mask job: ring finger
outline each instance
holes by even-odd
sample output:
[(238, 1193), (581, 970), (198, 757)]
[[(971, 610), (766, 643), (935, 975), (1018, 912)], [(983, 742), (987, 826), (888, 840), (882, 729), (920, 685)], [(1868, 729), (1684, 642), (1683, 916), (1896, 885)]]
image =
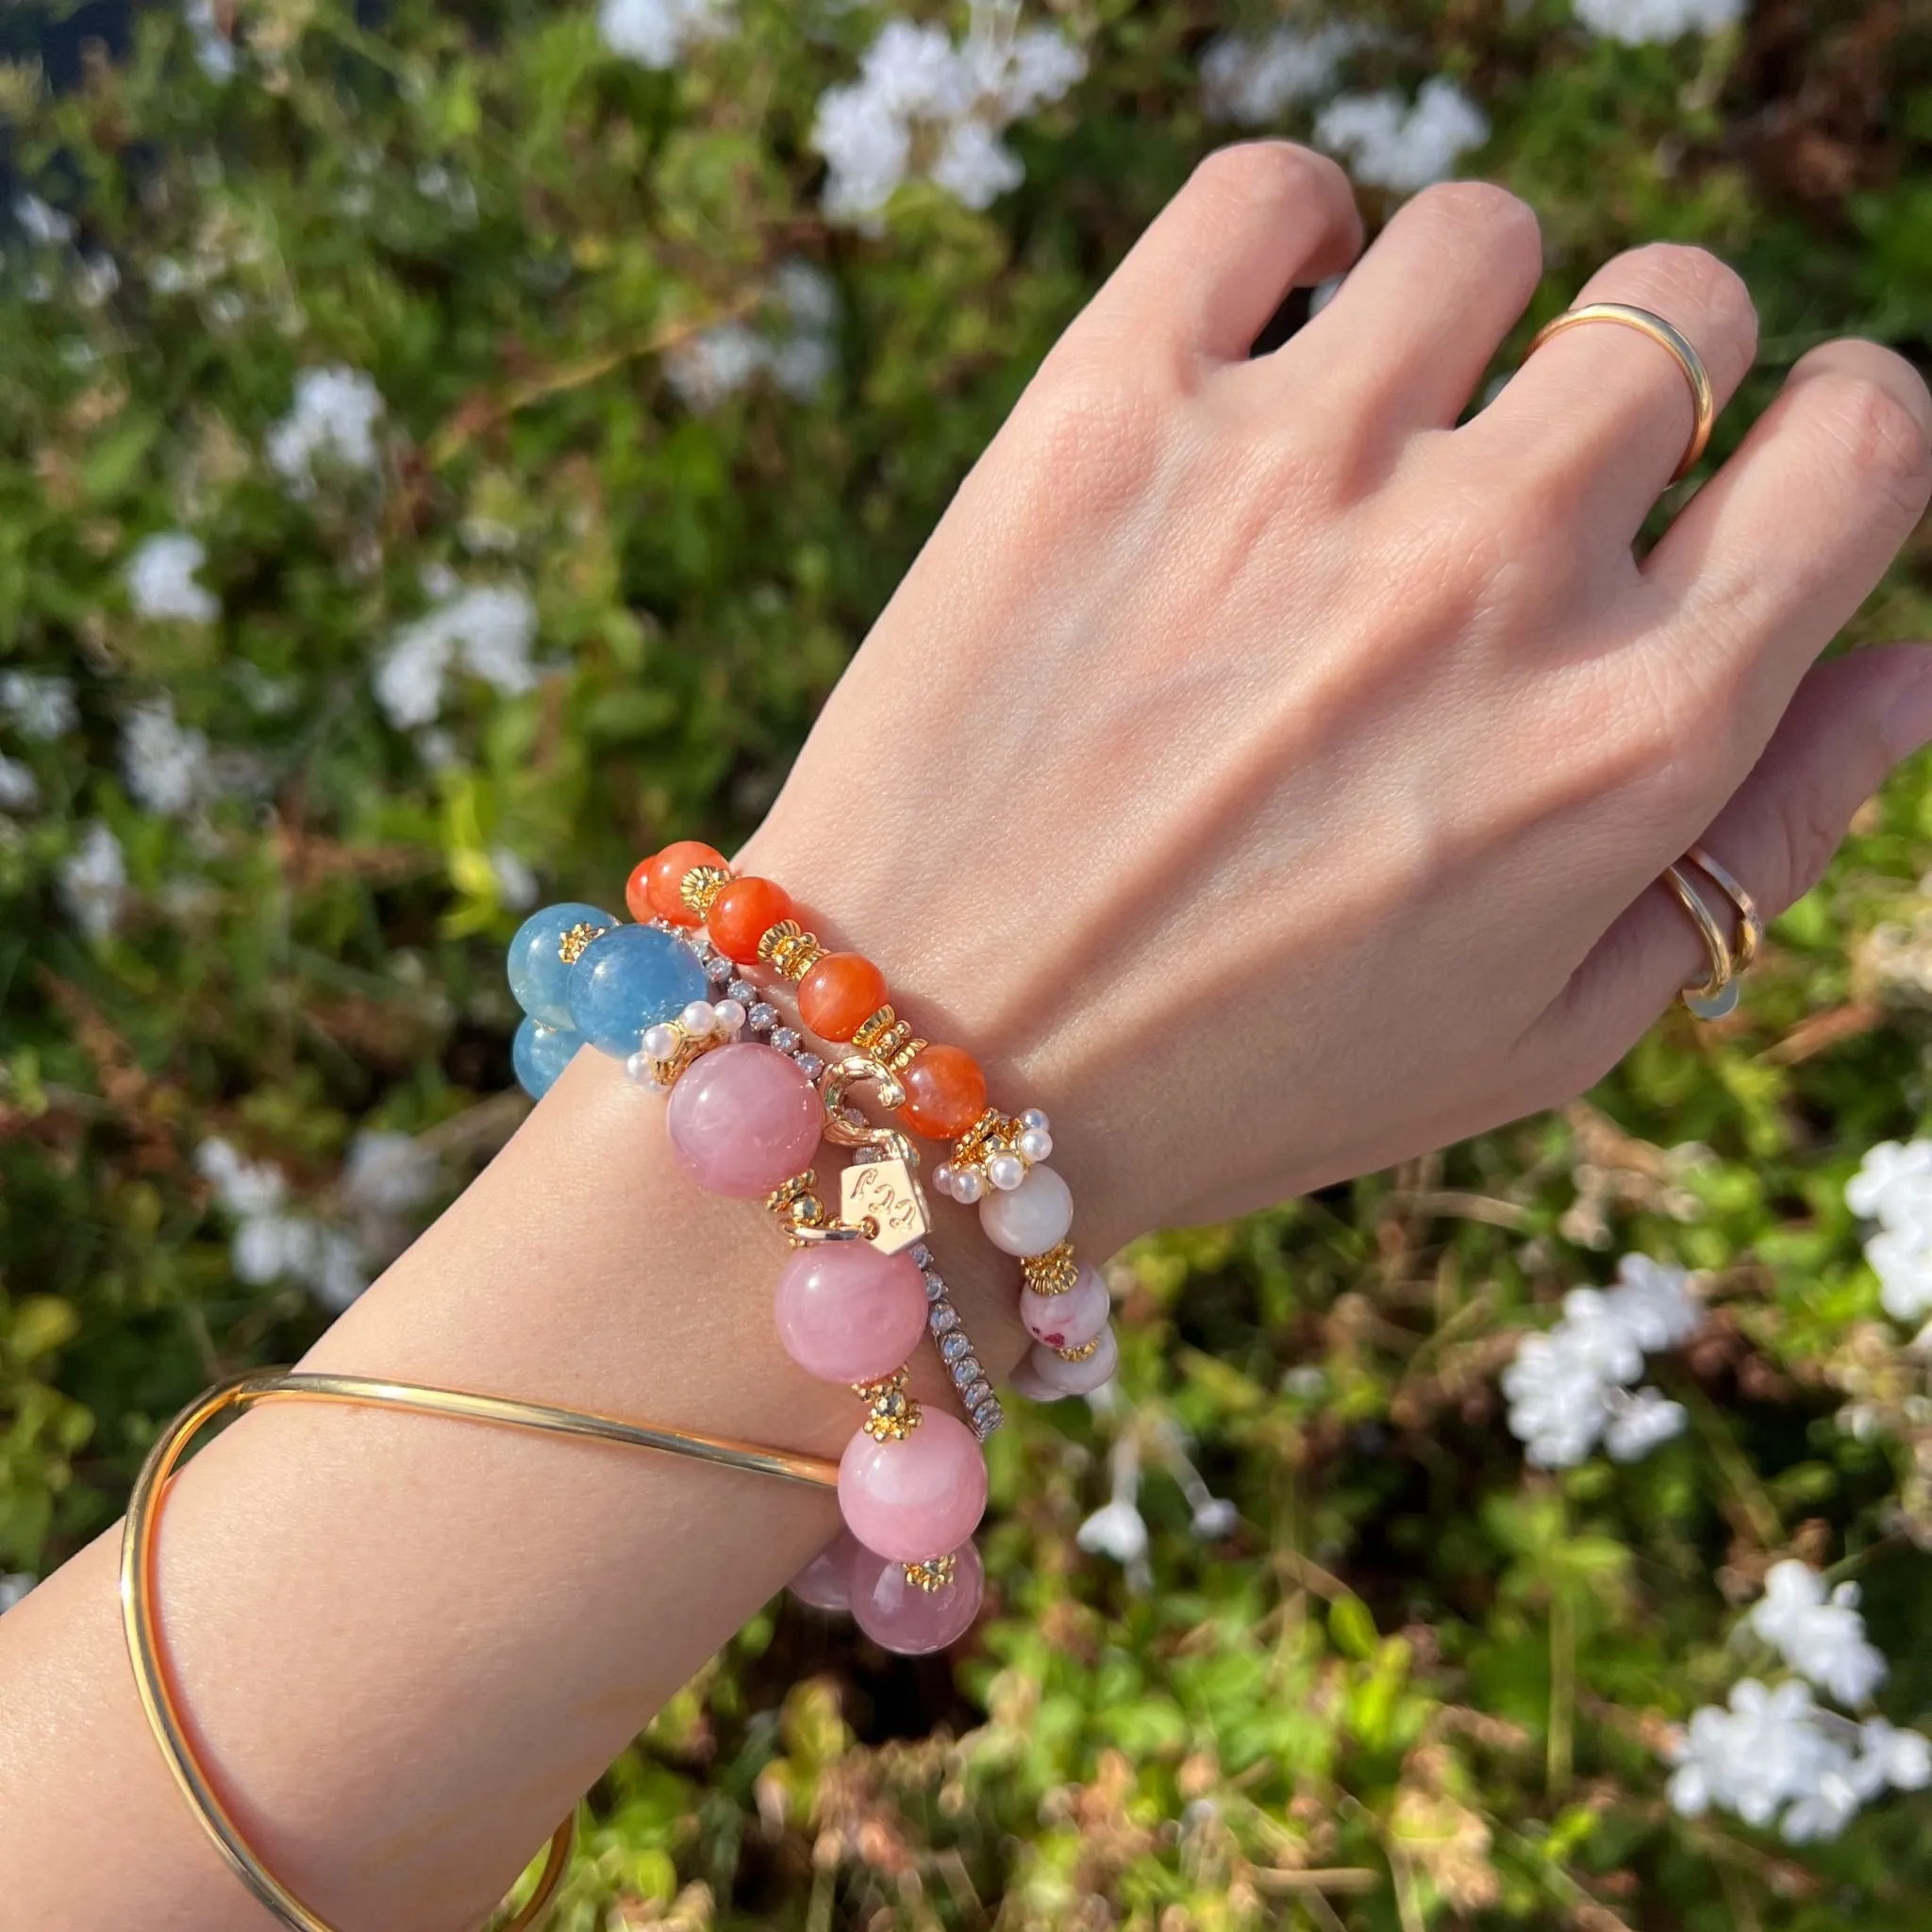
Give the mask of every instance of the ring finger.
[[(1636, 329), (1605, 321), (1574, 326), (1552, 338), (1526, 359), (1497, 398), (1458, 433), (1472, 452), (1513, 469), (1574, 525), (1620, 547), (1626, 547), (1680, 463), (1696, 423), (1690, 385), (1670, 351)], [(1756, 357), (1757, 319), (1748, 291), (1737, 274), (1705, 250), (1655, 243), (1615, 258), (1589, 280), (1574, 306), (1609, 301), (1648, 309), (1672, 324), (1699, 352), (1720, 409), (1734, 392)]]

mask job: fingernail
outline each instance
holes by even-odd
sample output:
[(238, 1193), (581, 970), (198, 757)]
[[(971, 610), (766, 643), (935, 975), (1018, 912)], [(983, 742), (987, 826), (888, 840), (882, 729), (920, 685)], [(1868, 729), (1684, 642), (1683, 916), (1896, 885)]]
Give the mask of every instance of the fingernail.
[(1895, 764), (1932, 741), (1932, 665), (1927, 665), (1891, 698), (1886, 711), (1882, 727), (1888, 749)]

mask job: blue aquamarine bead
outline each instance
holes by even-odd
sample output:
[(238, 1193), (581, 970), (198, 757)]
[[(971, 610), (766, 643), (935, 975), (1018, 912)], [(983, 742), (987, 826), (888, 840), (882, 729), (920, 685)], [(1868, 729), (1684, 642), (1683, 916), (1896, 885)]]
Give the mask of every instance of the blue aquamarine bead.
[(564, 935), (582, 923), (600, 928), (616, 925), (616, 916), (591, 905), (566, 902), (541, 909), (521, 924), (508, 948), (507, 966), (509, 987), (521, 1008), (543, 1026), (568, 1029), (572, 1024), (568, 1002), (570, 965), (563, 960), (558, 950)]
[(653, 925), (619, 925), (591, 941), (571, 970), (568, 990), (570, 1022), (587, 1041), (614, 1056), (625, 1057), (638, 1050), (645, 1028), (675, 1019), (688, 1004), (708, 998), (706, 972), (692, 950), (683, 941)]
[(574, 1029), (547, 1027), (527, 1015), (517, 1029), (512, 1047), (513, 1067), (516, 1078), (532, 1099), (541, 1100), (585, 1041)]

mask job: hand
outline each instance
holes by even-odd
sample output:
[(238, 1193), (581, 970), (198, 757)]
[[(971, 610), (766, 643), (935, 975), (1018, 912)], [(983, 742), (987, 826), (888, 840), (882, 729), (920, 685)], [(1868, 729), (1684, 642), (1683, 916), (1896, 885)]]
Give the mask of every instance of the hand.
[[(959, 494), (834, 694), (742, 866), (772, 873), (883, 967), (923, 1032), (974, 1051), (1001, 1105), (1048, 1107), (1090, 1253), (1157, 1225), (1225, 1215), (1399, 1159), (1566, 1099), (1600, 1077), (1705, 962), (1690, 924), (1653, 881), (1701, 838), (1773, 913), (1807, 889), (1887, 767), (1932, 735), (1932, 649), (1892, 646), (1815, 667), (1925, 507), (1932, 403), (1909, 366), (1873, 343), (1839, 341), (1808, 354), (1740, 447), (1640, 562), (1631, 542), (1679, 460), (1692, 424), (1687, 382), (1665, 351), (1627, 328), (1593, 325), (1554, 339), (1470, 422), (1456, 425), (1541, 272), (1536, 218), (1510, 193), (1474, 182), (1431, 189), (1405, 206), (1315, 320), (1273, 355), (1246, 353), (1289, 287), (1336, 274), (1357, 256), (1360, 226), (1341, 173), (1308, 151), (1265, 142), (1211, 156), (1058, 345)], [(1610, 261), (1576, 299), (1633, 302), (1669, 317), (1699, 346), (1722, 406), (1753, 360), (1756, 320), (1739, 277), (1700, 250), (1655, 245)]]

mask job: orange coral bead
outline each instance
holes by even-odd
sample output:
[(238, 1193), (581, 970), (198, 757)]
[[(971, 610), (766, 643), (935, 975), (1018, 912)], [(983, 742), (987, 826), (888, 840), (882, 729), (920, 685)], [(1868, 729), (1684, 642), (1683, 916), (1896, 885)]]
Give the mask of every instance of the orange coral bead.
[(988, 1100), (985, 1075), (974, 1058), (962, 1049), (942, 1044), (928, 1046), (912, 1060), (900, 1078), (908, 1097), (901, 1111), (916, 1131), (930, 1140), (952, 1140), (964, 1133), (984, 1111)]
[(873, 962), (857, 954), (837, 953), (824, 955), (810, 967), (798, 984), (797, 1000), (800, 1013), (807, 1026), (826, 1041), (849, 1041), (863, 1023), (886, 1002), (887, 986), (883, 974)]
[(634, 917), (642, 922), (656, 916), (682, 926), (696, 927), (703, 921), (684, 901), (679, 889), (686, 874), (698, 866), (726, 867), (723, 855), (700, 841), (681, 841), (674, 842), (635, 869), (626, 891), (626, 902)]
[(711, 941), (734, 962), (747, 965), (758, 959), (758, 941), (767, 929), (791, 916), (791, 902), (789, 894), (773, 881), (754, 876), (736, 879), (723, 889), (711, 906), (707, 921)]

